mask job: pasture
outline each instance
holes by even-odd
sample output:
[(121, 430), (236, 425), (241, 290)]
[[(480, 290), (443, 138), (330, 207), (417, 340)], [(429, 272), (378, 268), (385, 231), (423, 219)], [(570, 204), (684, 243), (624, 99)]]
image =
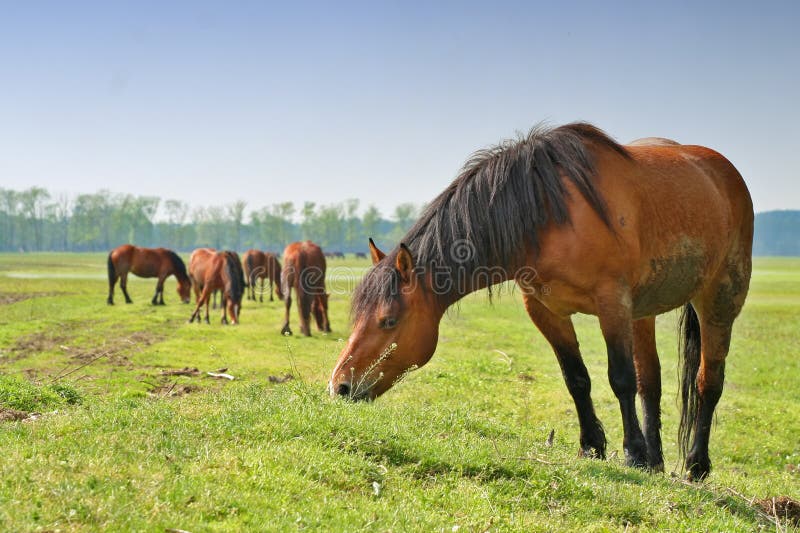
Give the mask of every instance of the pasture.
[[(106, 306), (105, 254), (0, 254), (0, 406), (42, 414), (34, 419), (0, 422), (0, 530), (161, 530), (176, 528), (194, 532), (245, 529), (336, 531), (490, 531), (615, 530), (770, 531), (792, 529), (791, 521), (769, 516), (759, 499), (786, 496), (800, 500), (800, 359), (797, 348), (800, 325), (800, 259), (756, 259), (748, 302), (735, 325), (723, 394), (711, 440), (712, 475), (704, 483), (686, 484), (678, 471), (677, 340), (675, 311), (659, 318), (657, 325), (664, 386), (663, 415), (665, 474), (654, 475), (622, 466), (622, 431), (618, 404), (608, 384), (605, 347), (595, 317), (575, 317), (584, 358), (592, 378), (595, 406), (608, 436), (609, 460), (578, 459), (578, 423), (555, 357), (509, 285), (491, 305), (484, 291), (467, 298), (443, 320), (438, 349), (431, 362), (372, 404), (330, 400), (324, 387), (349, 330), (349, 289), (370, 264), (367, 260), (329, 260), (330, 335), (281, 337), (284, 303), (243, 301), (240, 326), (221, 326), (216, 312), (210, 325), (186, 323), (193, 307), (179, 303), (174, 277), (166, 282), (163, 307), (149, 304), (156, 281), (130, 278), (131, 305)], [(234, 381), (209, 377), (206, 372), (226, 369)], [(192, 375), (167, 375), (186, 367)]]

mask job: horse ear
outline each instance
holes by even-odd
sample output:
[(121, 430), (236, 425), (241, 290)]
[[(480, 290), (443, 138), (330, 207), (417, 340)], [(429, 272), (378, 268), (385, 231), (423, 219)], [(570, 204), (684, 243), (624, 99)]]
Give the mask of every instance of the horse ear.
[(386, 256), (382, 251), (378, 249), (374, 242), (372, 238), (369, 238), (369, 244), (370, 252), (372, 259), (373, 265), (375, 265)]
[(395, 266), (403, 280), (407, 283), (411, 278), (412, 272), (414, 268), (414, 262), (410, 251), (404, 243), (400, 243), (400, 248), (397, 254)]

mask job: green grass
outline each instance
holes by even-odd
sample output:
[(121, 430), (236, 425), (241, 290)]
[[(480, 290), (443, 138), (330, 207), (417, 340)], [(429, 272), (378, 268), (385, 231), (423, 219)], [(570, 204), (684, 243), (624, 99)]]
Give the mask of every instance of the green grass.
[[(372, 405), (329, 400), (323, 388), (348, 331), (348, 295), (335, 293), (331, 300), (332, 335), (306, 338), (280, 336), (283, 303), (245, 303), (240, 326), (186, 324), (191, 308), (178, 303), (174, 279), (167, 282), (164, 307), (151, 307), (152, 280), (131, 279), (132, 305), (107, 306), (103, 254), (0, 255), (0, 303), (0, 326), (0, 406), (45, 413), (36, 421), (0, 422), (0, 530), (184, 530), (453, 531), (504, 531), (711, 530), (744, 531), (777, 529), (749, 500), (784, 495), (800, 500), (800, 390), (797, 386), (800, 364), (796, 351), (800, 304), (800, 259), (757, 259), (750, 296), (736, 327), (711, 446), (714, 470), (707, 483), (690, 485), (669, 474), (652, 475), (621, 466), (621, 424), (618, 406), (606, 378), (606, 355), (595, 317), (576, 316), (579, 339), (593, 382), (594, 403), (609, 437), (609, 461), (577, 459), (578, 421), (552, 352), (528, 319), (517, 295), (505, 294), (491, 305), (483, 293), (467, 299), (443, 321), (440, 344), (432, 361)], [(664, 384), (663, 431), (667, 469), (677, 468), (677, 372), (675, 316), (670, 313), (657, 321)], [(224, 368), (238, 379), (231, 382), (205, 377), (161, 376), (161, 371), (189, 366), (205, 372)], [(339, 289), (363, 271), (367, 262), (330, 261)], [(297, 379), (275, 384), (268, 377), (293, 373)], [(556, 430), (553, 446), (545, 445), (550, 429)]]

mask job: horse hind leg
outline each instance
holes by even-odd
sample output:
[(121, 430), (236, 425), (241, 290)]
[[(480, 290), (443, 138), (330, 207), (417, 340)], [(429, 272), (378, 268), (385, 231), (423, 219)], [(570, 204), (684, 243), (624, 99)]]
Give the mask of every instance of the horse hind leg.
[(661, 383), (660, 364), (656, 347), (655, 330), (655, 316), (638, 320), (633, 323), (634, 343), (634, 361), (637, 379), (638, 391), (642, 408), (643, 420), (643, 428), (647, 449), (647, 467), (654, 472), (662, 472), (664, 468), (661, 435), (661, 418), (660, 403), (662, 390)]
[(107, 299), (107, 304), (110, 305), (114, 305), (113, 297), (114, 295), (114, 290), (117, 280), (118, 276), (114, 276), (113, 279), (110, 275), (109, 284), (109, 291)]
[[(686, 467), (690, 479), (695, 480), (705, 479), (711, 470), (711, 463), (708, 451), (711, 426), (715, 409), (722, 394), (724, 382), (725, 361), (729, 350), (733, 323), (742, 308), (748, 287), (749, 272), (733, 270), (725, 275), (708, 290), (697, 301), (693, 301), (698, 312), (694, 319), (695, 328), (699, 327), (700, 355), (694, 383), (694, 391), (690, 390), (686, 392), (690, 397), (693, 391), (696, 396), (695, 401), (684, 404), (691, 410), (682, 420), (694, 423), (687, 428), (693, 436), (692, 443), (686, 457)], [(693, 370), (688, 369), (689, 379)], [(686, 327), (692, 327), (691, 323)]]
[(286, 335), (293, 335), (289, 324), (290, 318), (290, 311), (292, 302), (291, 293), (291, 288), (285, 292), (285, 319), (283, 328), (281, 330), (281, 334)]
[[(163, 299), (163, 287), (164, 281), (160, 278), (158, 279), (154, 295), (151, 301), (151, 305), (159, 305), (159, 302), (162, 306), (164, 304)], [(158, 301), (160, 296), (160, 302)]]
[(311, 337), (310, 319), (311, 311), (311, 296), (304, 292), (298, 297), (298, 307), (300, 322), (300, 329), (302, 334)]
[(120, 280), (120, 287), (124, 295), (126, 303), (129, 304), (133, 303), (128, 293), (127, 288), (127, 278), (128, 276), (126, 272), (125, 274), (121, 275)]
[(526, 309), (531, 319), (553, 348), (561, 369), (566, 384), (576, 408), (580, 426), (580, 456), (604, 458), (606, 453), (606, 437), (602, 426), (595, 413), (591, 397), (591, 381), (587, 370), (583, 362), (574, 328), (571, 319), (557, 316), (551, 312), (532, 295), (525, 295), (524, 300)]

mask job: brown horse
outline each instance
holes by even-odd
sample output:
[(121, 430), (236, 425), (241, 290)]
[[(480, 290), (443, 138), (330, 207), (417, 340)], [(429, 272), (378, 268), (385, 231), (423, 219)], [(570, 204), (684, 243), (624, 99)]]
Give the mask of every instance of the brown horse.
[[(201, 293), (197, 300), (196, 307), (189, 321), (190, 324), (196, 319), (200, 323), (200, 312), (203, 305), (206, 307), (205, 318), (206, 323), (210, 323), (209, 316), (209, 302), (212, 294), (219, 289), (223, 294), (221, 305), (223, 311), (221, 321), (224, 325), (228, 323), (227, 315), (230, 314), (232, 324), (238, 324), (241, 307), (241, 302), (244, 291), (244, 280), (239, 257), (235, 252), (229, 251), (216, 252), (202, 265), (202, 269), (198, 268), (194, 271), (193, 278), (199, 281), (195, 276), (199, 276), (199, 270), (202, 270)], [(195, 264), (195, 257), (198, 257), (197, 262), (199, 264), (206, 251), (196, 250), (192, 255), (192, 264)]]
[[(203, 289), (203, 283), (205, 276), (205, 270), (217, 252), (215, 248), (197, 248), (192, 253), (190, 257), (189, 268), (189, 276), (192, 282), (192, 285), (195, 296), (195, 302), (197, 302)], [(217, 294), (221, 291), (215, 290), (212, 294), (212, 309), (217, 309)]]
[(289, 324), (290, 309), (292, 301), (290, 289), (294, 288), (298, 303), (298, 308), (301, 332), (307, 336), (311, 336), (309, 323), (310, 315), (314, 315), (319, 331), (324, 332), (331, 332), (328, 316), (328, 295), (325, 291), (325, 283), (326, 263), (325, 258), (320, 247), (310, 241), (292, 243), (286, 247), (283, 254), (284, 262), (284, 267), (281, 274), (282, 291), (285, 298), (285, 322), (281, 332), (284, 336), (292, 334)]
[(118, 278), (120, 282), (120, 286), (125, 297), (126, 303), (133, 303), (127, 291), (127, 277), (129, 273), (145, 278), (158, 278), (156, 290), (151, 302), (154, 305), (164, 305), (163, 292), (164, 282), (169, 276), (174, 275), (178, 282), (177, 291), (183, 303), (189, 303), (191, 285), (184, 262), (174, 251), (164, 248), (144, 248), (126, 244), (116, 248), (109, 253), (107, 263), (109, 290), (107, 301), (108, 305), (113, 305), (114, 288)]
[[(535, 127), (527, 136), (475, 154), (457, 179), (431, 203), (397, 249), (385, 255), (369, 241), (374, 265), (352, 295), (354, 329), (330, 377), (330, 394), (370, 400), (387, 391), (407, 370), (425, 365), (436, 349), (439, 323), (446, 309), (468, 293), (508, 280), (516, 280), (529, 316), (552, 346), (579, 415), (581, 454), (605, 457), (606, 437), (592, 405), (589, 376), (581, 356), (570, 315), (577, 313), (598, 315), (608, 354), (608, 376), (623, 416), (625, 464), (663, 470), (660, 430), (660, 371), (655, 339), (655, 315), (683, 306), (681, 447), (691, 479), (702, 479), (711, 470), (708, 447), (712, 415), (722, 392), (725, 360), (730, 344), (732, 325), (742, 307), (749, 287), (753, 225), (752, 201), (742, 177), (726, 158), (706, 147), (669, 144), (622, 146), (590, 124), (578, 123), (552, 129)], [(640, 427), (635, 404), (637, 385), (644, 417), (644, 432)]]
[(256, 295), (255, 286), (258, 279), (262, 280), (259, 295), (259, 301), (263, 302), (264, 286), (267, 279), (269, 280), (270, 295), (269, 300), (274, 302), (273, 293), (273, 283), (275, 286), (275, 290), (279, 299), (283, 301), (283, 294), (280, 281), (281, 271), (281, 266), (274, 254), (253, 249), (246, 251), (242, 258), (245, 282), (245, 287), (248, 288), (247, 295), (248, 300), (256, 301)]

